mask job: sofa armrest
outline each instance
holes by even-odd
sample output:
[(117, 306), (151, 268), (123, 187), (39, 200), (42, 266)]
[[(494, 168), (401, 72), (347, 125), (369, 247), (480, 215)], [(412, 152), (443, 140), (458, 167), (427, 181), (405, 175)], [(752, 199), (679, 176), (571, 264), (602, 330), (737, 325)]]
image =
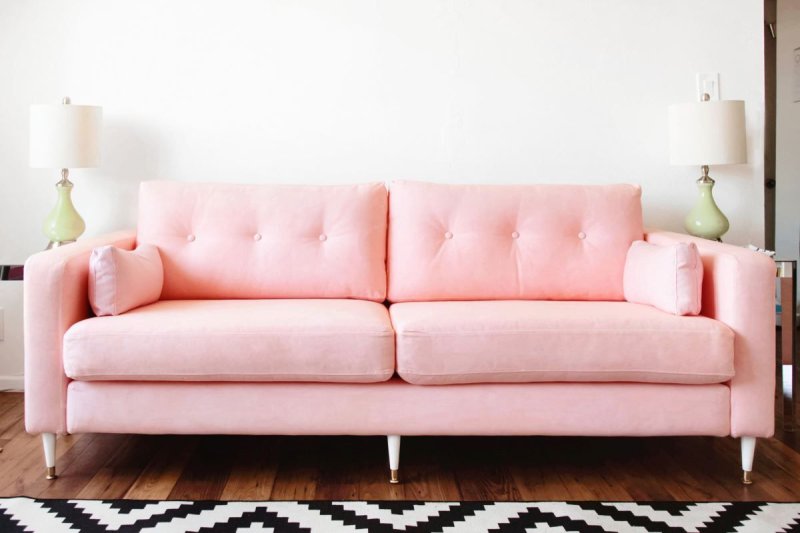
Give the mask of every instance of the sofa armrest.
[(762, 254), (740, 247), (716, 242), (681, 234), (655, 230), (647, 232), (645, 239), (655, 244), (671, 244), (677, 242), (694, 242), (698, 247), (704, 266), (704, 275), (701, 314), (723, 322), (735, 332), (734, 359), (735, 374), (729, 383), (731, 391), (731, 436), (770, 437), (774, 431), (775, 351), (775, 284), (776, 266), (772, 259)]
[(69, 381), (64, 374), (62, 358), (63, 334), (75, 323), (91, 315), (88, 300), (88, 270), (91, 251), (96, 247), (109, 244), (131, 250), (135, 245), (136, 231), (121, 231), (107, 235), (78, 242), (35, 254), (26, 261), (24, 278), (24, 369), (25, 391), (25, 420), (26, 430), (31, 433), (51, 432), (56, 433), (66, 433), (66, 388)]

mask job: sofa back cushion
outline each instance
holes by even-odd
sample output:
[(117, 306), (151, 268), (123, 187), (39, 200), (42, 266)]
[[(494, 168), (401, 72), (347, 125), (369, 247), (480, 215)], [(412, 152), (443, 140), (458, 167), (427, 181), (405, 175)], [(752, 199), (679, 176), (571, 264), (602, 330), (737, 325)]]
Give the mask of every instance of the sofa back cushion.
[(141, 183), (137, 241), (158, 246), (164, 266), (163, 299), (314, 298), (351, 298), (384, 301), (386, 292), (385, 254), (386, 250), (387, 190), (382, 183), (327, 186), (243, 185), (149, 181)]
[(640, 187), (633, 185), (451, 185), (401, 181), (392, 183), (390, 193), (389, 247), (388, 251), (389, 281), (388, 297), (392, 301), (521, 299), (542, 300), (623, 300), (623, 274), (627, 252), (632, 242), (643, 238)]

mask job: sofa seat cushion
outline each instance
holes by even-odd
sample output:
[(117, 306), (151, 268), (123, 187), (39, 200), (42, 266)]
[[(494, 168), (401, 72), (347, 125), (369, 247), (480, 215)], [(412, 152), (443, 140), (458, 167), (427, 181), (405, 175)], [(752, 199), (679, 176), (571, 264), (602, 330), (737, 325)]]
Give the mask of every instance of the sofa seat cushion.
[(722, 323), (709, 318), (676, 316), (646, 305), (625, 302), (525, 301), (453, 301), (449, 302), (414, 302), (394, 304), (389, 310), (396, 333), (397, 371), (404, 380), (416, 384), (492, 383), (505, 382), (632, 382), (690, 384), (721, 383), (733, 376), (733, 331)]
[(188, 300), (162, 301), (117, 316), (95, 317), (76, 323), (64, 336), (64, 366), (67, 377), (77, 380), (200, 381), (380, 382), (388, 379), (394, 374), (394, 337), (387, 310), (383, 304), (368, 301), (331, 299), (327, 300)]

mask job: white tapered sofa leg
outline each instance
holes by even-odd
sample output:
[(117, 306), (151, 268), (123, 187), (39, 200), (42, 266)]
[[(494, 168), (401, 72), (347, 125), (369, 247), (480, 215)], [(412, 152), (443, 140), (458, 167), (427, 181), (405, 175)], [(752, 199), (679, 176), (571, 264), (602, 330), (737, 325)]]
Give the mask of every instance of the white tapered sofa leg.
[(389, 456), (390, 474), (390, 483), (395, 484), (399, 483), (399, 465), (400, 451), (401, 437), (398, 435), (387, 435)]
[(741, 437), (741, 456), (743, 475), (743, 484), (751, 484), (752, 482), (751, 475), (756, 444), (756, 437)]
[(42, 438), (46, 467), (46, 479), (52, 480), (57, 478), (55, 467), (56, 449), (56, 433), (42, 433)]

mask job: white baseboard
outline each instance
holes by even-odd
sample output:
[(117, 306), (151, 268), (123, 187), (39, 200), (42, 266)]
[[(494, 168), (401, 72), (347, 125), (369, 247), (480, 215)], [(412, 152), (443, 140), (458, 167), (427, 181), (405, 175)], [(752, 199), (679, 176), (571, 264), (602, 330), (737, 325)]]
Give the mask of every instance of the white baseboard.
[(10, 376), (0, 375), (0, 391), (5, 391), (9, 390), (18, 391), (22, 391), (24, 387), (24, 376)]

